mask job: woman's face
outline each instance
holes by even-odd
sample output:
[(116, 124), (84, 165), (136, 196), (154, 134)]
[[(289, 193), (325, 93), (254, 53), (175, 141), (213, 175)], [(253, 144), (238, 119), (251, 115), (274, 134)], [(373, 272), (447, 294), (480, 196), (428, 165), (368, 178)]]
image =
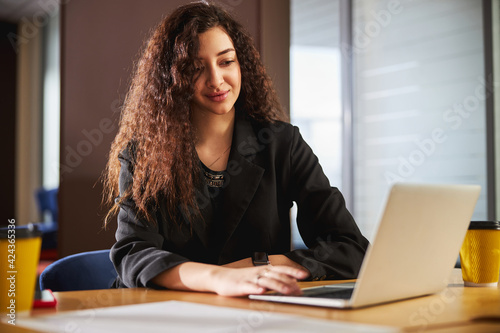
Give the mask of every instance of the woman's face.
[(191, 106), (193, 112), (209, 113), (219, 115), (223, 115), (234, 111), (234, 105), (239, 95), (241, 87), (241, 76), (240, 67), (234, 46), (228, 35), (220, 27), (215, 27), (199, 35), (199, 51), (196, 63), (197, 71), (195, 75), (194, 86), (194, 94)]

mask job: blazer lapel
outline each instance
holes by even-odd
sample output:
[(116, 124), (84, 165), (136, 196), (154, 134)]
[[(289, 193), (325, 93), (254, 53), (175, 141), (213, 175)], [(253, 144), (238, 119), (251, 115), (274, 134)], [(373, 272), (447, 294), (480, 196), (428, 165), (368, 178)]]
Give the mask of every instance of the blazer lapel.
[(237, 117), (235, 123), (235, 127), (232, 146), (227, 167), (225, 181), (228, 181), (223, 190), (223, 205), (227, 235), (227, 239), (229, 239), (240, 222), (244, 214), (252, 200), (258, 188), (265, 170), (261, 167), (251, 162), (262, 148), (259, 144), (257, 138), (251, 125), (250, 121)]
[[(231, 236), (239, 223), (252, 200), (258, 188), (264, 172), (263, 168), (252, 162), (256, 154), (264, 148), (259, 144), (255, 133), (249, 120), (244, 119), (240, 116), (236, 117), (231, 151), (229, 156), (227, 168), (225, 172), (225, 183), (222, 191), (223, 199), (224, 221), (219, 221), (219, 223), (224, 223), (227, 237), (225, 243)], [(211, 220), (213, 216), (213, 210), (207, 186), (204, 182), (196, 188), (197, 199), (202, 217), (195, 218), (192, 224), (192, 228), (206, 249), (210, 249), (210, 234), (208, 231), (208, 224)], [(221, 244), (222, 248), (225, 246)]]

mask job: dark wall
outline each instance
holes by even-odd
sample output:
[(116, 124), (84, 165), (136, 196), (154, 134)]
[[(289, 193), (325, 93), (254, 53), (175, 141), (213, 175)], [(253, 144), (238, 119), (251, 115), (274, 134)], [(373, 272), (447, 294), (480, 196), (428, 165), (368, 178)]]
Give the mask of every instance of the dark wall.
[(16, 159), (15, 150), (16, 124), (16, 62), (17, 55), (11, 41), (15, 41), (14, 37), (17, 33), (17, 25), (12, 23), (0, 22), (0, 112), (1, 116), (0, 127), (0, 142), (2, 142), (2, 161), (0, 165), (1, 182), (0, 183), (0, 210), (2, 214), (0, 221), (0, 226), (7, 225), (7, 220), (15, 217), (15, 163)]
[[(61, 95), (61, 178), (59, 204), (60, 209), (59, 256), (63, 256), (84, 251), (108, 248), (114, 243), (114, 232), (116, 228), (116, 222), (107, 230), (102, 230), (103, 220), (108, 208), (102, 205), (102, 188), (100, 177), (104, 169), (111, 142), (117, 130), (118, 108), (122, 103), (133, 67), (133, 63), (148, 33), (162, 18), (178, 5), (191, 2), (191, 0), (150, 0), (146, 1), (128, 0), (72, 0), (61, 7)], [(260, 0), (220, 0), (219, 2), (238, 16), (256, 38), (259, 46), (259, 10)]]

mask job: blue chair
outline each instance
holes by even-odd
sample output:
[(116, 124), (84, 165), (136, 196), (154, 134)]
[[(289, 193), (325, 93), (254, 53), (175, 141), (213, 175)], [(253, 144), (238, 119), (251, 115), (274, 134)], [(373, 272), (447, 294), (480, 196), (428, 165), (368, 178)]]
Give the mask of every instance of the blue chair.
[(104, 289), (110, 288), (117, 275), (116, 271), (109, 257), (110, 249), (102, 250), (79, 253), (62, 258), (47, 266), (40, 276), (40, 290), (49, 289), (53, 291), (70, 291), (81, 290)]
[(45, 216), (48, 216), (48, 221), (37, 223), (39, 229), (42, 233), (42, 250), (48, 250), (57, 249), (58, 214), (58, 188), (48, 190), (40, 187), (35, 193), (37, 205), (41, 216), (45, 219)]
[(57, 223), (58, 219), (58, 197), (57, 199), (58, 192), (58, 188), (50, 189), (48, 190), (43, 188), (39, 188), (41, 189), (36, 190), (35, 194), (39, 210), (43, 214), (48, 213), (50, 214), (50, 218), (52, 222)]

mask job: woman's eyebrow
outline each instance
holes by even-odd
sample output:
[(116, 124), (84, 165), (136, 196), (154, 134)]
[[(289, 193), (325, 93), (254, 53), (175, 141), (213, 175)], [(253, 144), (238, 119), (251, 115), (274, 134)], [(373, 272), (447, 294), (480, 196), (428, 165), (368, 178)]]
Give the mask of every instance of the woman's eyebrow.
[[(235, 49), (233, 48), (230, 48), (226, 49), (217, 53), (216, 56), (218, 57), (227, 53), (231, 52), (235, 52)], [(199, 57), (198, 56), (197, 60), (203, 60), (203, 58)]]
[(220, 56), (229, 52), (234, 51), (236, 50), (233, 48), (229, 48), (227, 49), (226, 49), (218, 53), (217, 56)]

